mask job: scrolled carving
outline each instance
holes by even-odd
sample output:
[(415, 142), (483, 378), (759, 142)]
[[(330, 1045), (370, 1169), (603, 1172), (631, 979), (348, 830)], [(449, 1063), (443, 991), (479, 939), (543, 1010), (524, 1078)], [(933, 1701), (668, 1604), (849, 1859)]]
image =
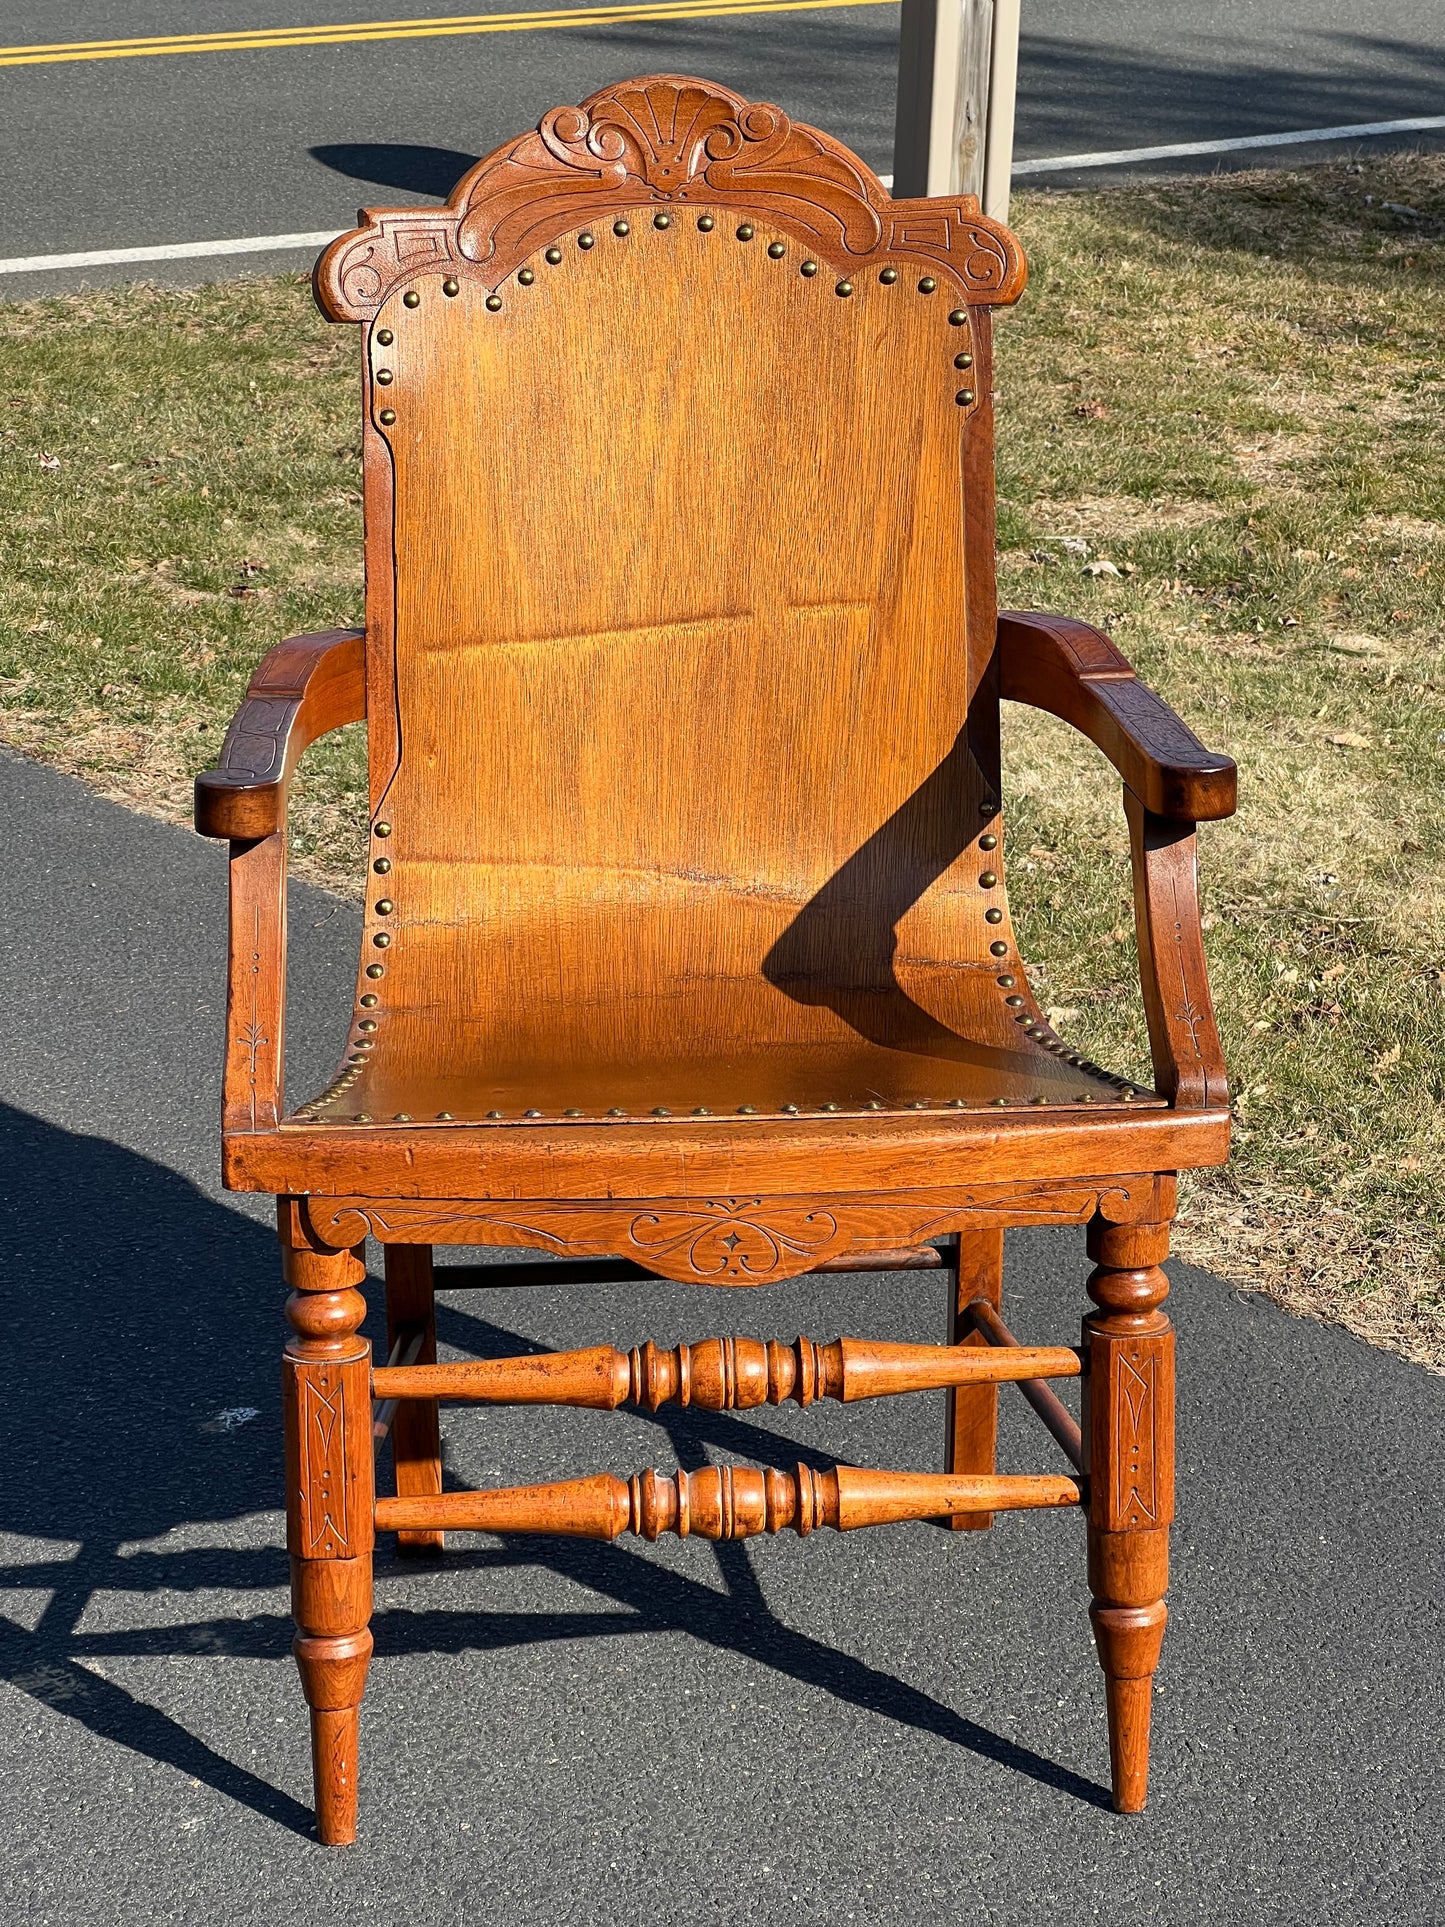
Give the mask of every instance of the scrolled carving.
[(793, 124), (782, 110), (769, 104), (751, 104), (727, 90), (696, 81), (664, 77), (605, 90), (578, 107), (557, 108), (543, 117), (537, 130), (490, 157), (461, 183), (452, 201), (460, 204), (459, 248), (470, 260), (485, 261), (507, 253), (520, 215), (529, 222), (548, 175), (562, 171), (558, 187), (570, 211), (578, 194), (624, 203), (646, 196), (659, 201), (746, 198), (759, 205), (802, 202), (804, 225), (817, 225), (819, 215), (830, 217), (824, 229), (855, 255), (877, 247), (883, 224), (869, 192), (887, 200), (881, 188), (846, 151), (815, 130)]
[(712, 1200), (637, 1213), (628, 1226), (628, 1238), (646, 1263), (660, 1256), (672, 1257), (685, 1249), (690, 1273), (698, 1276), (749, 1280), (787, 1274), (785, 1269), (794, 1259), (820, 1256), (836, 1242), (839, 1230), (837, 1217), (827, 1209), (798, 1207), (757, 1198)]
[(395, 262), (378, 262), (378, 248), (376, 243), (368, 242), (357, 248), (340, 269), (338, 278), (347, 300), (357, 308), (368, 308), (378, 304), (388, 281), (396, 276)]
[(316, 267), (317, 300), (331, 319), (368, 320), (400, 279), (427, 265), (473, 263), (495, 284), (534, 249), (578, 222), (596, 220), (644, 202), (716, 204), (769, 212), (849, 273), (891, 256), (912, 257), (944, 268), (969, 300), (1012, 302), (1023, 288), (1026, 266), (1014, 236), (982, 215), (975, 198), (894, 202), (871, 171), (842, 144), (767, 103), (753, 103), (716, 84), (680, 76), (654, 76), (604, 88), (577, 106), (559, 106), (543, 116), (536, 129), (494, 151), (462, 177), (444, 209), (366, 213), (366, 226), (332, 244)]
[(313, 279), (318, 303), (330, 318), (358, 320), (373, 316), (392, 286), (420, 269), (445, 266), (455, 261), (456, 217), (449, 208), (363, 211), (365, 226), (337, 238), (319, 258)]
[(986, 230), (981, 226), (971, 224), (962, 229), (962, 240), (965, 251), (960, 254), (959, 265), (963, 279), (976, 291), (998, 291), (1006, 287), (1010, 272), (1009, 251), (1002, 236), (995, 230)]
[(619, 185), (630, 176), (641, 179), (658, 198), (676, 197), (703, 171), (705, 154), (719, 156), (736, 151), (746, 139), (767, 139), (783, 116), (774, 108), (736, 110), (734, 97), (699, 83), (683, 82), (669, 89), (632, 83), (599, 94), (579, 108), (559, 108), (543, 118), (538, 130), (543, 142), (566, 164), (588, 166), (593, 157), (602, 164), (601, 177)]

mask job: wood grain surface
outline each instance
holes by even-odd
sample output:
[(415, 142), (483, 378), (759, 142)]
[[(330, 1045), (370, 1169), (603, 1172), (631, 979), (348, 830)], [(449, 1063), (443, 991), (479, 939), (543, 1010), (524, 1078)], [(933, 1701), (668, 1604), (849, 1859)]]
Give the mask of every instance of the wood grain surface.
[[(978, 404), (954, 361), (973, 348), (963, 286), (913, 268), (839, 282), (778, 222), (741, 220), (703, 201), (655, 222), (646, 206), (618, 223), (554, 231), (495, 293), (483, 278), (415, 279), (382, 301), (370, 333), (371, 420), (392, 454), (396, 554), (391, 738), (401, 746), (395, 767), (374, 769), (378, 819), (365, 946), (377, 1004), (338, 1089), (307, 1114), (327, 1122), (722, 1113), (1010, 1102), (1112, 1102), (1118, 1094), (1029, 1011), (1023, 1024), (998, 981), (1014, 952), (998, 860), (977, 846), (995, 827), (997, 794), (969, 751), (964, 539), (958, 512), (960, 441)], [(704, 316), (718, 352), (679, 354), (682, 316)], [(920, 400), (905, 430), (896, 413), (900, 390)], [(597, 435), (601, 401), (626, 429)]]

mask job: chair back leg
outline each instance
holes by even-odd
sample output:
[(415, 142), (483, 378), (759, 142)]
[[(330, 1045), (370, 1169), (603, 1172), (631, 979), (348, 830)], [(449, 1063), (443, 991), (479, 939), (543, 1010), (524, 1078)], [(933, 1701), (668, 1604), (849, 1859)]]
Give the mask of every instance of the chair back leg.
[[(999, 1312), (1002, 1308), (1003, 1229), (987, 1228), (960, 1232), (943, 1246), (951, 1287), (949, 1343), (987, 1347), (988, 1339), (966, 1314), (969, 1304), (982, 1298)], [(948, 1473), (990, 1475), (995, 1471), (999, 1387), (991, 1382), (949, 1389), (945, 1416), (946, 1434), (945, 1469)], [(949, 1522), (953, 1530), (974, 1531), (989, 1528), (994, 1523), (991, 1511), (956, 1514)]]
[[(434, 1364), (437, 1358), (436, 1344), (433, 1251), (430, 1245), (387, 1244), (384, 1248), (388, 1361)], [(397, 1405), (390, 1427), (396, 1495), (405, 1498), (438, 1496), (443, 1488), (438, 1405), (434, 1397), (404, 1399)], [(398, 1552), (412, 1556), (439, 1556), (443, 1550), (443, 1533), (435, 1529), (408, 1529), (397, 1532)]]

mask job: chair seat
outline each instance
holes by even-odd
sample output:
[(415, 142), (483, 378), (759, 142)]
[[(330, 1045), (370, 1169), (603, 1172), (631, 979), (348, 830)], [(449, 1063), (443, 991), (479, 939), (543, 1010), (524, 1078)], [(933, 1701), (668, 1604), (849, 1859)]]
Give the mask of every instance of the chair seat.
[(1016, 963), (1012, 970), (984, 967), (916, 971), (902, 983), (870, 991), (811, 985), (805, 998), (759, 980), (744, 993), (749, 1009), (740, 1025), (734, 997), (725, 1027), (707, 990), (679, 984), (644, 1009), (624, 996), (562, 1011), (541, 994), (526, 1010), (509, 1012), (506, 1035), (495, 1034), (495, 1018), (404, 1007), (373, 1015), (360, 1008), (347, 1058), (332, 1085), (296, 1112), (291, 1122), (313, 1124), (438, 1124), (513, 1126), (675, 1118), (972, 1111), (1046, 1107), (1091, 1111), (1162, 1106), (1165, 1099), (1092, 1063), (1048, 1026)]

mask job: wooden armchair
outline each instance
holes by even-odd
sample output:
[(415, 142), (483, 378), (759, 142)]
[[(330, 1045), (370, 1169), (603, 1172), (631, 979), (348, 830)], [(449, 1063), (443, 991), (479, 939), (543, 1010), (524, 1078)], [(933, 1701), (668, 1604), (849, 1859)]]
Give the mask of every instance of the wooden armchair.
[[(1177, 1169), (1224, 1159), (1230, 1119), (1199, 929), (1193, 822), (1232, 811), (1235, 774), (1142, 685), (1106, 636), (1078, 621), (995, 611), (990, 312), (1024, 287), (1020, 247), (969, 200), (898, 201), (838, 142), (716, 86), (663, 76), (606, 89), (479, 162), (443, 208), (369, 213), (318, 262), (316, 296), (329, 319), (363, 324), (366, 629), (291, 639), (265, 660), (196, 799), (198, 829), (231, 842), (231, 943), (223, 1166), (229, 1187), (275, 1192), (293, 1335), (286, 1351), (287, 1498), (299, 1667), (311, 1711), (320, 1838), (352, 1839), (375, 1529), (435, 1552), (445, 1530), (727, 1538), (938, 1517), (978, 1530), (1004, 1507), (1081, 1506), (1118, 1807), (1144, 1805), (1151, 1678), (1161, 1646), (1172, 1496), (1173, 1332), (1160, 1304)], [(1032, 992), (1009, 924), (999, 772), (999, 698), (1048, 708), (1090, 736), (1124, 778), (1155, 1088), (1109, 1074), (1052, 1032)], [(804, 1272), (935, 1265), (948, 1275), (947, 1344), (726, 1340), (438, 1365), (434, 1346), (432, 1246), (532, 1246), (574, 1261), (549, 1275), (756, 1285)], [(477, 1492), (442, 1492), (437, 1401), (728, 1406), (944, 1388), (946, 1471), (710, 1469)], [(291, 1112), (282, 1103), (287, 782), (320, 733), (367, 718), (372, 808), (363, 949), (347, 1046), (332, 1083)], [(1080, 1349), (1020, 1347), (999, 1313), (1003, 1229), (1037, 1222), (1087, 1224), (1092, 1302)], [(994, 1474), (997, 1385), (1018, 1382), (1071, 1464), (1035, 1478)], [(385, 1248), (390, 1358), (373, 1371), (358, 1286), (367, 1236)], [(373, 1441), (390, 1433), (396, 1494), (374, 1496)], [(1082, 1374), (1082, 1428), (1046, 1383)], [(534, 1280), (537, 1264), (485, 1269), (486, 1284)]]

